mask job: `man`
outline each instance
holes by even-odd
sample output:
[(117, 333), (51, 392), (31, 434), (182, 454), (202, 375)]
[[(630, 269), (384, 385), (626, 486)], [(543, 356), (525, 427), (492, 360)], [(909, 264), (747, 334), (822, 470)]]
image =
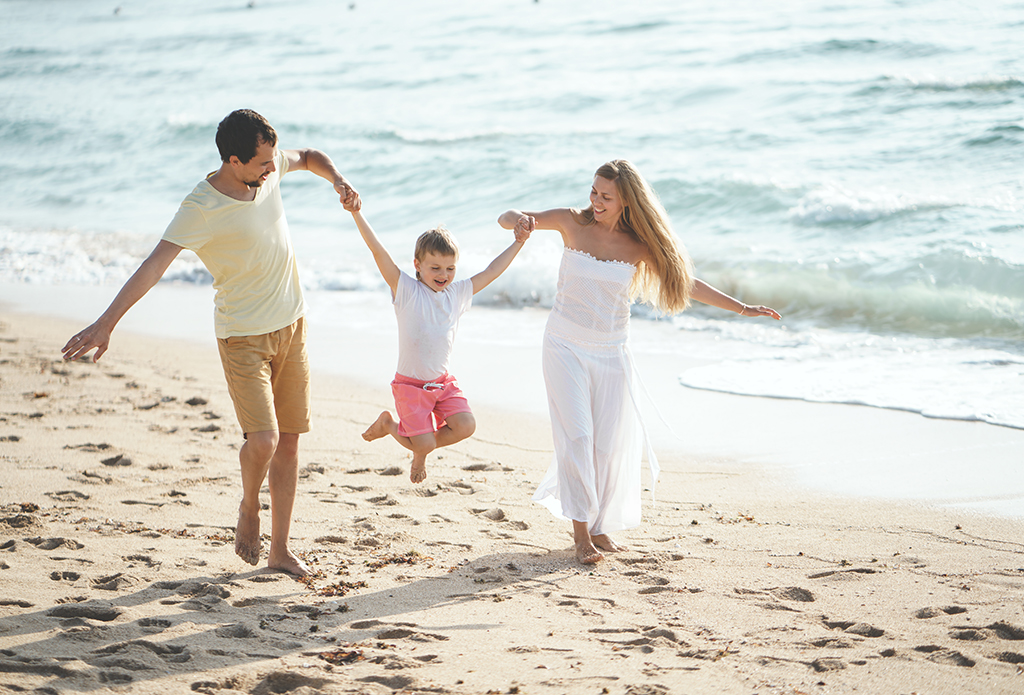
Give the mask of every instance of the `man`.
[(310, 569), (287, 548), (297, 483), (299, 434), (309, 431), (310, 412), (309, 369), (305, 343), (304, 303), (279, 187), (283, 174), (306, 169), (331, 182), (343, 203), (358, 210), (362, 201), (328, 156), (315, 149), (277, 150), (277, 133), (264, 118), (252, 110), (236, 110), (218, 125), (216, 140), (222, 161), (221, 167), (198, 184), (182, 204), (159, 243), (96, 322), (72, 338), (62, 350), (67, 361), (81, 358), (94, 348), (97, 361), (108, 348), (111, 333), (122, 316), (156, 284), (183, 247), (195, 252), (213, 276), (216, 292), (215, 328), (229, 392), (246, 440), (239, 453), (243, 491), (236, 530), (235, 553), (248, 563), (258, 565), (261, 550), (259, 490), (267, 477), (271, 496), (272, 534), (267, 566), (304, 577)]

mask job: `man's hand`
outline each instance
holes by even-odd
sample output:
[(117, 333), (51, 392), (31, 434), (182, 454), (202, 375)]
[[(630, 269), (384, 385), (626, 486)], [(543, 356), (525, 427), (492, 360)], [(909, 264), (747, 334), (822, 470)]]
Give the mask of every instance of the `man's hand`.
[(95, 363), (108, 349), (111, 334), (110, 330), (103, 327), (97, 322), (72, 337), (62, 349), (64, 360), (80, 360), (93, 348), (97, 349), (93, 359)]
[(342, 179), (335, 182), (334, 186), (335, 190), (339, 195), (341, 204), (343, 205), (344, 209), (350, 212), (355, 212), (361, 210), (361, 200), (357, 191), (345, 180)]

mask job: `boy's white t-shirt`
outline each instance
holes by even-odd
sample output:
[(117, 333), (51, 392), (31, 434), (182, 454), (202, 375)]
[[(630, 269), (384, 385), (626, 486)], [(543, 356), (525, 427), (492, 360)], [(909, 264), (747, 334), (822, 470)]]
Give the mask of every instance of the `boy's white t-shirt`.
[(398, 323), (399, 349), (397, 372), (404, 376), (423, 381), (433, 380), (447, 373), (460, 317), (471, 307), (473, 292), (472, 279), (454, 281), (442, 291), (436, 292), (403, 271), (399, 279), (393, 302)]

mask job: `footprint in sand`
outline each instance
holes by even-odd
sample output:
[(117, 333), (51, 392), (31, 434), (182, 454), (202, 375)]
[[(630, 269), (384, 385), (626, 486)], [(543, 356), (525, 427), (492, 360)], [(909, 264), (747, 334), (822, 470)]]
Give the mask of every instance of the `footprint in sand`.
[(137, 564), (142, 564), (149, 568), (157, 567), (161, 566), (162, 562), (154, 559), (148, 555), (136, 554), (122, 557), (122, 560), (127, 563), (129, 567), (133, 567)]
[(798, 587), (781, 587), (768, 590), (771, 595), (778, 599), (783, 600), (801, 602), (815, 602), (815, 597), (811, 592), (805, 589)]
[(954, 650), (941, 647), (937, 645), (923, 645), (914, 648), (915, 651), (928, 654), (927, 659), (935, 663), (959, 666), (964, 667), (972, 667), (976, 665), (975, 661)]
[(0, 523), (10, 528), (28, 528), (36, 524), (35, 518), (26, 514), (17, 514), (11, 516), (0, 518)]
[(881, 629), (862, 622), (833, 621), (831, 622), (826, 620), (823, 625), (830, 629), (837, 629), (847, 633), (867, 637), (875, 638), (883, 636), (886, 633)]
[(960, 606), (953, 605), (944, 607), (926, 607), (921, 609), (914, 613), (914, 617), (920, 619), (927, 619), (944, 614), (953, 615), (967, 612), (967, 608)]
[(86, 443), (78, 445), (65, 445), (65, 449), (77, 450), (89, 453), (95, 453), (104, 452), (112, 448), (112, 445), (105, 443), (93, 444), (95, 443)]
[(129, 466), (133, 463), (131, 458), (124, 454), (118, 454), (118, 455), (101, 460), (102, 465), (121, 467)]
[(218, 637), (229, 639), (253, 639), (259, 636), (258, 632), (250, 626), (243, 623), (233, 623), (235, 624), (224, 625), (215, 629), (214, 632)]
[(374, 675), (355, 679), (361, 682), (370, 683), (376, 683), (384, 686), (394, 691), (404, 691), (411, 688), (416, 682), (414, 678), (402, 675), (390, 676), (380, 676)]
[(45, 614), (51, 617), (66, 618), (85, 618), (107, 622), (113, 621), (123, 613), (124, 609), (105, 601), (94, 600), (81, 603), (70, 603), (62, 604), (50, 609)]
[(368, 502), (382, 506), (394, 506), (399, 504), (398, 501), (387, 494), (367, 499)]
[(810, 664), (814, 671), (820, 673), (832, 671), (842, 670), (846, 668), (845, 664), (841, 659), (835, 658), (820, 658), (815, 660)]
[(73, 502), (82, 501), (90, 499), (90, 495), (81, 492), (76, 490), (63, 490), (65, 491), (49, 492), (45, 493), (47, 496), (56, 501), (67, 502)]
[(69, 581), (73, 582), (78, 580), (81, 576), (81, 575), (75, 572), (67, 571), (54, 571), (49, 575), (51, 580), (58, 581)]
[(378, 471), (378, 474), (382, 476), (398, 476), (403, 474), (404, 470), (400, 467), (396, 466), (392, 466)]
[(137, 583), (137, 579), (121, 573), (102, 577), (92, 580), (92, 586), (96, 589), (111, 591), (118, 591), (132, 586)]
[(85, 547), (84, 545), (75, 540), (61, 537), (44, 538), (38, 537), (23, 539), (28, 543), (32, 544), (39, 549), (48, 551), (63, 547), (75, 550), (81, 549)]
[(263, 583), (276, 582), (280, 580), (280, 577), (272, 574), (264, 574), (260, 575), (256, 575), (249, 578), (249, 581), (256, 583)]
[(454, 481), (449, 484), (449, 487), (454, 488), (459, 494), (466, 495), (474, 494), (476, 492), (475, 488), (471, 485), (462, 481)]
[(504, 512), (501, 508), (493, 508), (491, 509), (475, 509), (469, 510), (474, 514), (481, 516), (492, 521), (506, 521), (506, 516)]
[(808, 579), (817, 579), (829, 577), (841, 580), (847, 580), (860, 579), (864, 575), (878, 573), (878, 570), (867, 568), (854, 568), (847, 570), (828, 570), (808, 575)]
[(173, 625), (172, 621), (166, 619), (156, 618), (142, 618), (137, 623), (144, 633), (151, 634), (161, 632), (169, 628)]
[(849, 640), (842, 638), (829, 637), (810, 641), (809, 644), (818, 648), (840, 648), (844, 649), (854, 647), (853, 643)]
[(387, 640), (410, 639), (414, 641), (446, 641), (450, 640), (450, 636), (433, 633), (425, 633), (419, 632), (403, 627), (396, 627), (383, 630), (379, 632), (375, 635), (375, 639), (382, 640)]
[(513, 470), (495, 462), (489, 463), (476, 463), (465, 466), (461, 469), (470, 472), (510, 472)]
[(165, 662), (176, 663), (184, 663), (191, 660), (192, 656), (186, 646), (152, 642), (148, 640), (140, 639), (114, 643), (94, 650), (93, 653), (102, 655), (107, 654), (127, 655), (134, 654), (144, 657), (152, 654), (157, 656)]
[(0, 606), (13, 606), (23, 608), (30, 608), (34, 606), (34, 604), (28, 601), (20, 599), (0, 598)]

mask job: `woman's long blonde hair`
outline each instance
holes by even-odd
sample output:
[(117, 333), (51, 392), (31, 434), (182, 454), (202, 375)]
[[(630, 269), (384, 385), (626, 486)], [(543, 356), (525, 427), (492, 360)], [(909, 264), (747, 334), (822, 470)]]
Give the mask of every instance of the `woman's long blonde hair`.
[[(629, 161), (620, 159), (607, 162), (596, 171), (596, 175), (615, 183), (623, 205), (619, 226), (648, 249), (648, 258), (639, 264), (630, 289), (632, 298), (648, 303), (668, 314), (681, 313), (689, 304), (694, 281), (691, 261), (683, 245), (670, 227), (667, 214), (656, 193)], [(572, 211), (577, 224), (586, 225), (594, 221), (593, 205), (585, 209)]]

